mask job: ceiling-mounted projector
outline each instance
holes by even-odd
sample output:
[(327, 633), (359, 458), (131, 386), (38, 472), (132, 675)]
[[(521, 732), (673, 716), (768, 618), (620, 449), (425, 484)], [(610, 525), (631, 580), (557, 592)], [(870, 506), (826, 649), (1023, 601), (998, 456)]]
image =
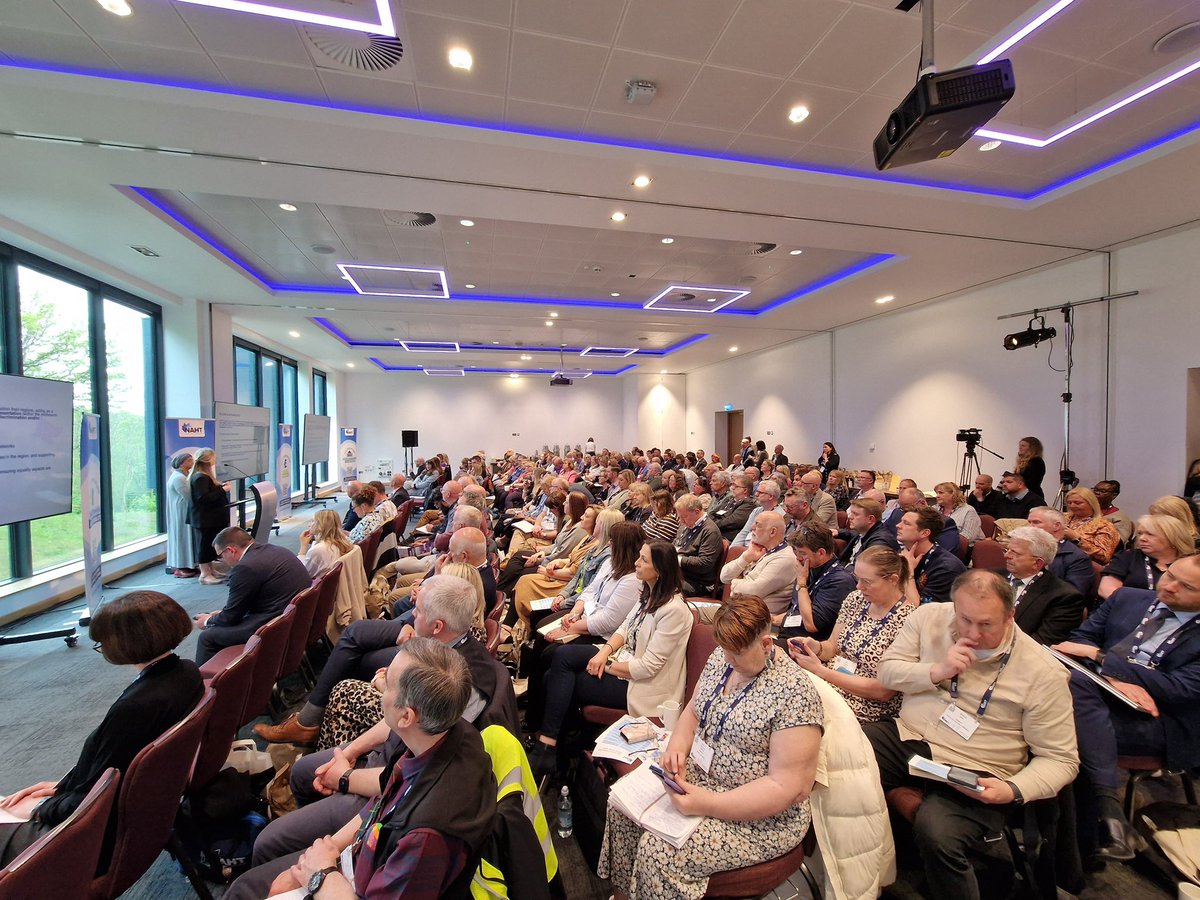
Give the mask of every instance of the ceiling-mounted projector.
[(572, 379), (560, 375), (552, 378), (550, 381), (550, 386), (571, 386), (573, 383)]
[(949, 156), (990, 120), (1015, 94), (1015, 80), (1011, 63), (1003, 58), (990, 63), (962, 68), (946, 72), (922, 75), (909, 95), (891, 114), (874, 141), (873, 149), (877, 168), (881, 170)]

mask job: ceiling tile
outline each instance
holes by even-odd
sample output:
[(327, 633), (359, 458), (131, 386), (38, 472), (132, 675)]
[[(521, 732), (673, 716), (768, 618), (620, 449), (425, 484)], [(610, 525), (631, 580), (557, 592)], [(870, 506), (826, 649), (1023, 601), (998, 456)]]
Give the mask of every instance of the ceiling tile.
[(180, 4), (175, 8), (209, 54), (244, 58), (266, 63), (293, 65), (312, 65), (298, 25), (276, 19), (193, 5)]
[(592, 0), (586, 3), (571, 3), (560, 0), (517, 0), (515, 27), (527, 30), (607, 44), (612, 43), (624, 6), (623, 0)]
[(607, 48), (592, 44), (545, 36), (516, 32), (513, 37), (508, 93), (510, 97), (568, 106), (589, 107), (597, 90), (597, 84), (604, 70), (608, 55)]
[(1086, 66), (1077, 73), (1063, 80), (1022, 105), (1018, 111), (1020, 123), (1025, 127), (1039, 129), (1040, 133), (1050, 134), (1064, 126), (1078, 113), (1102, 101), (1106, 101), (1129, 86), (1130, 80), (1128, 73), (1099, 66)]
[(1079, 62), (1065, 56), (1018, 44), (1009, 55), (1012, 61), (1016, 83), (1016, 93), (1013, 99), (999, 115), (998, 119), (1004, 119), (1009, 114), (1009, 107), (1033, 98), (1073, 74), (1079, 67)]
[(755, 115), (780, 87), (783, 83), (780, 79), (705, 65), (671, 118), (675, 122), (721, 129), (728, 131), (740, 131)]
[(421, 84), (418, 87), (418, 100), (422, 114), (459, 120), (492, 123), (502, 121), (504, 117), (504, 100), (501, 96), (452, 90), (445, 90)]
[(725, 30), (713, 51), (709, 62), (729, 67), (781, 76), (787, 76), (850, 7), (848, 0), (808, 0), (804, 3), (782, 2), (778, 0), (743, 0), (731, 23)]
[[(805, 145), (793, 158), (794, 163), (820, 169), (862, 169), (864, 161), (871, 157), (870, 146), (853, 149), (827, 146), (813, 142)], [(870, 168), (874, 168), (872, 161)]]
[[(1138, 0), (1135, 9), (1124, 3), (1091, 3), (1084, 9), (1069, 8), (1023, 42), (1035, 47), (1067, 55), (1082, 61), (1093, 61), (1130, 38), (1132, 17), (1136, 29), (1156, 25), (1177, 11), (1179, 0)], [(1153, 39), (1143, 41), (1143, 51), (1149, 55)], [(1189, 14), (1193, 20), (1199, 15), (1193, 3)], [(1159, 36), (1171, 29), (1169, 25), (1158, 32)]]
[(657, 141), (667, 146), (694, 148), (702, 151), (719, 153), (725, 151), (735, 136), (734, 132), (713, 129), (672, 122), (664, 126)]
[(800, 146), (799, 142), (791, 141), (744, 132), (733, 140), (728, 149), (731, 154), (738, 156), (771, 160), (788, 160), (797, 150)]
[[(593, 109), (628, 116), (661, 120), (669, 117), (700, 70), (699, 64), (616, 49), (610, 56)], [(636, 105), (628, 103), (625, 97), (625, 84), (631, 80), (652, 81), (657, 87), (657, 94), (649, 105)]]
[(654, 141), (664, 124), (656, 119), (637, 118), (629, 116), (614, 115), (602, 112), (592, 112), (588, 117), (587, 128), (589, 132), (607, 137), (640, 141)]
[(825, 146), (864, 151), (870, 151), (875, 136), (883, 126), (894, 107), (891, 100), (863, 94), (849, 106), (844, 113), (814, 136), (813, 140)]
[(397, 82), (366, 75), (358, 75), (319, 68), (317, 73), (331, 101), (393, 111), (416, 112), (418, 107), (415, 85), (409, 83)]
[(920, 16), (906, 15), (894, 10), (877, 10), (855, 5), (835, 26), (799, 66), (793, 76), (796, 80), (864, 91), (876, 82), (920, 42)]
[(214, 56), (213, 60), (226, 78), (240, 87), (291, 97), (325, 97), (324, 88), (313, 67), (285, 66), (254, 60), (221, 56)]
[[(958, 25), (991, 34), (999, 34), (1031, 8), (1030, 0), (969, 0), (957, 10), (951, 13), (939, 9), (939, 19)], [(919, 21), (920, 17), (919, 9), (909, 13)]]
[(408, 11), (417, 11), (465, 19), (474, 22), (484, 22), (508, 26), (512, 17), (512, 0), (404, 0), (403, 6), (407, 16)]
[[(1128, 70), (1140, 76), (1172, 61), (1171, 57), (1165, 57), (1153, 52), (1153, 45), (1163, 35), (1180, 26), (1200, 19), (1194, 0), (1190, 0), (1183, 8), (1156, 22), (1140, 21), (1131, 29), (1131, 34), (1125, 42), (1115, 45), (1094, 61), (1104, 65)], [(1174, 62), (1182, 62), (1184, 54), (1175, 58)]]
[[(849, 107), (859, 95), (855, 92), (842, 90), (819, 85), (788, 82), (773, 96), (758, 114), (745, 128), (746, 132), (794, 141), (804, 141), (810, 139)], [(793, 124), (788, 118), (789, 110), (798, 105), (805, 105), (809, 111), (809, 117), (799, 124)]]
[[(505, 91), (508, 77), (509, 33), (505, 28), (409, 12), (405, 17), (410, 40), (405, 45), (415, 63), (419, 84), (449, 89), (502, 95)], [(447, 59), (449, 49), (460, 45), (472, 52), (473, 68), (469, 71), (451, 68)]]
[(43, 2), (12, 3), (6, 4), (3, 23), (6, 27), (45, 31), (61, 34), (68, 34), (78, 36), (84, 33), (79, 24), (55, 2)]
[(166, 49), (145, 45), (100, 41), (101, 47), (128, 73), (140, 75), (156, 75), (166, 70), (172, 71), (172, 79), (225, 85), (225, 79), (209, 57), (201, 51), (192, 52), (180, 49)]
[(0, 25), (0, 45), (11, 58), (18, 60), (30, 60), (61, 65), (74, 69), (88, 69), (105, 72), (118, 70), (119, 66), (89, 38), (81, 35), (59, 34)]
[(630, 0), (617, 39), (617, 46), (624, 49), (644, 51), (653, 54), (697, 61), (705, 60), (740, 0)]
[[(139, 3), (135, 4), (136, 14), (126, 17), (119, 17), (107, 12), (97, 2), (73, 2), (67, 7), (71, 18), (96, 41), (113, 41), (176, 49), (198, 51), (200, 47), (195, 37), (177, 12), (174, 3)], [(23, 4), (30, 6), (50, 6), (43, 0), (39, 2)], [(5, 20), (10, 18), (6, 9)]]
[(587, 109), (536, 103), (510, 98), (506, 106), (507, 114), (506, 121), (508, 126), (548, 131), (556, 134), (574, 135), (581, 130), (587, 118)]

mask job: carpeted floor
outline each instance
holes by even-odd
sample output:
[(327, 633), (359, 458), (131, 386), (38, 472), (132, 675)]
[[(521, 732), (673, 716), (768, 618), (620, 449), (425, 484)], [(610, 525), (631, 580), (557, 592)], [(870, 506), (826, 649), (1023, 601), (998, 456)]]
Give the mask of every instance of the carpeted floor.
[[(113, 667), (92, 651), (84, 628), (77, 648), (68, 648), (61, 639), (0, 647), (0, 792), (4, 795), (35, 781), (56, 779), (73, 765), (85, 736), (100, 723), (110, 703), (133, 677), (132, 669)], [(137, 588), (160, 590), (171, 595), (191, 613), (217, 610), (224, 604), (225, 587), (199, 585), (195, 579), (183, 580), (165, 574), (162, 566), (154, 566), (105, 587), (106, 599)], [(1145, 876), (1134, 866), (1112, 865), (1091, 878), (1083, 900), (1106, 900), (1118, 897), (1156, 900), (1175, 896), (1163, 883)], [(555, 838), (566, 894), (572, 900), (603, 900), (611, 894), (606, 882), (599, 881), (586, 863), (575, 840)], [(143, 878), (123, 896), (131, 900), (185, 900), (195, 895), (173, 861), (164, 852)], [(86, 607), (81, 599), (4, 630), (8, 633), (22, 633), (76, 622)], [(902, 864), (898, 883), (887, 890), (887, 896), (908, 900), (919, 897), (920, 872), (912, 866)], [(308, 507), (287, 520), (272, 541), (293, 549), (314, 508)], [(768, 900), (787, 900), (810, 897), (802, 879), (798, 875), (768, 896)], [(1176, 799), (1176, 785), (1149, 784), (1149, 799)], [(543, 801), (551, 818), (556, 799), (553, 786), (548, 786)], [(180, 654), (190, 658), (194, 651), (194, 634), (180, 647)], [(221, 897), (221, 887), (213, 886), (213, 897)], [(340, 498), (339, 511), (345, 508), (345, 500)], [(252, 737), (248, 727), (242, 737)]]

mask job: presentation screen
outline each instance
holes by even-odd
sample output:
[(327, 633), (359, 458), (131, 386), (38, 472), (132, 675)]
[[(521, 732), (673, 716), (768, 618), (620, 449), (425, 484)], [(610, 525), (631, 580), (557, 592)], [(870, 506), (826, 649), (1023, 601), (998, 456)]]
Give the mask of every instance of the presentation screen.
[(216, 421), (215, 449), (217, 457), (216, 475), (218, 482), (261, 475), (269, 472), (271, 452), (271, 414), (269, 409), (216, 401), (214, 405), (214, 417)]
[(72, 510), (72, 473), (74, 417), (73, 410), (73, 385), (68, 382), (0, 374), (0, 481), (5, 487), (0, 493), (0, 526), (67, 513)]
[(303, 418), (303, 431), (300, 464), (305, 465), (327, 463), (329, 459), (329, 453), (331, 426), (331, 417), (312, 414), (305, 414)]

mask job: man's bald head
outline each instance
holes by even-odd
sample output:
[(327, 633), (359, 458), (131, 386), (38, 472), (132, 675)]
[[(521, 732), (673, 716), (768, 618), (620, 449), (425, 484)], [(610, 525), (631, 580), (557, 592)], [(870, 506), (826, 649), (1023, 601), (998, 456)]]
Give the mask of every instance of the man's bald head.
[(480, 531), (484, 518), (484, 513), (473, 505), (460, 505), (454, 516), (452, 527), (452, 534), (461, 529), (468, 529), (473, 528)]
[(486, 561), (487, 551), (485, 534), (478, 528), (471, 526), (456, 528), (450, 539), (449, 546), (449, 552), (453, 560), (465, 562), (474, 567), (479, 567)]

